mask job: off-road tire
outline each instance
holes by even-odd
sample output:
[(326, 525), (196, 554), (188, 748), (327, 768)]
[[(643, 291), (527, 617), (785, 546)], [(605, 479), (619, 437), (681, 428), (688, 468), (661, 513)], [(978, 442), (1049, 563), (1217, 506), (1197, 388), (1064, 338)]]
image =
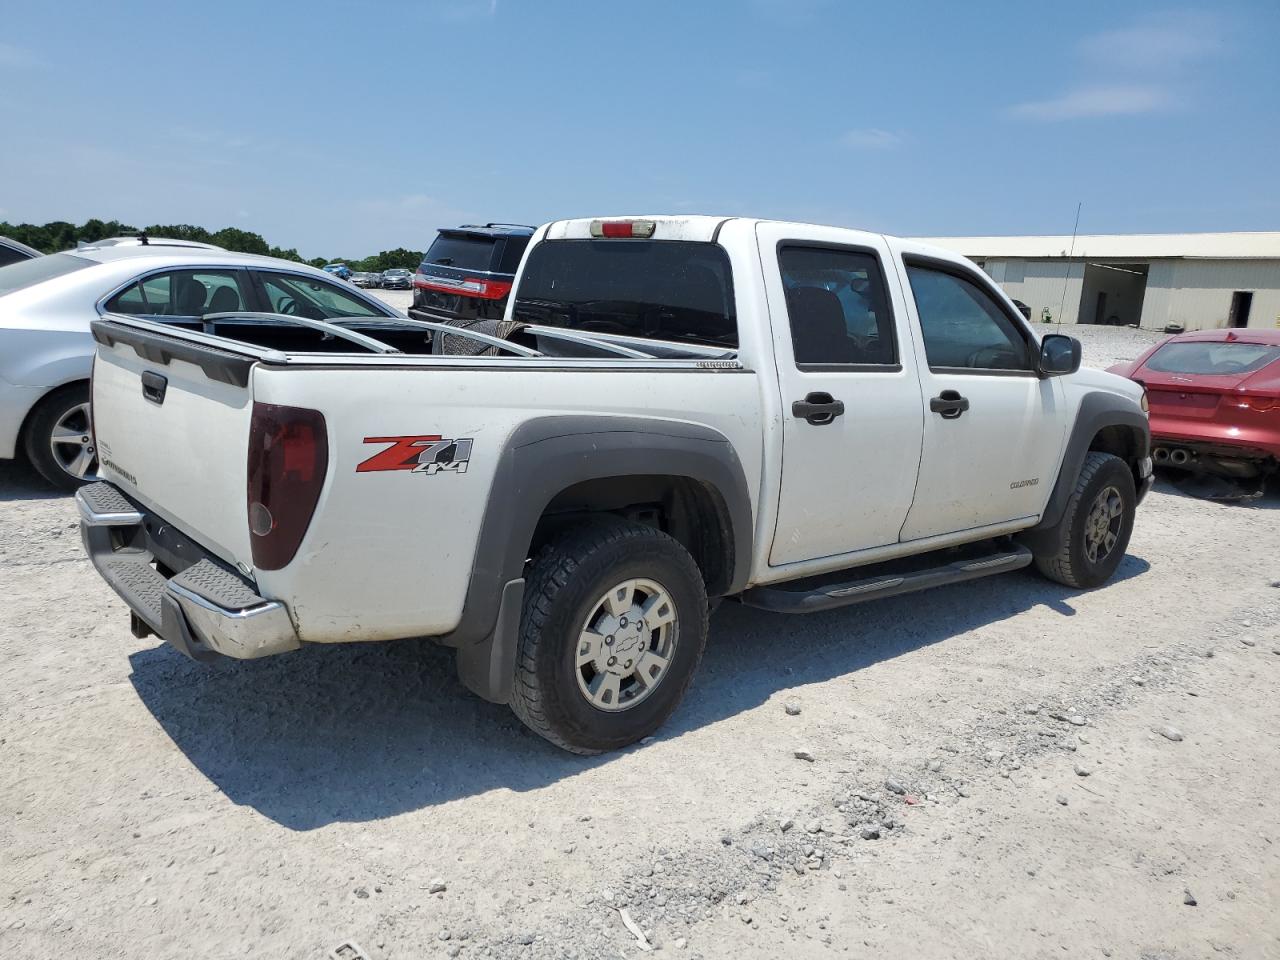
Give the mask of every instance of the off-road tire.
[[(1077, 482), (1056, 531), (1059, 548), (1055, 553), (1036, 553), (1033, 560), (1040, 573), (1051, 580), (1073, 588), (1084, 589), (1099, 586), (1111, 577), (1123, 559), (1132, 531), (1137, 500), (1134, 479), (1129, 467), (1120, 457), (1103, 452), (1091, 451), (1086, 454)], [(1124, 510), (1116, 543), (1107, 555), (1095, 563), (1090, 561), (1085, 552), (1086, 522), (1090, 508), (1096, 497), (1109, 486), (1119, 491)]]
[(73, 408), (89, 402), (90, 396), (88, 383), (73, 383), (53, 391), (43, 398), (30, 413), (25, 426), (23, 442), (28, 461), (49, 483), (62, 490), (71, 492), (93, 479), (93, 477), (79, 478), (66, 471), (54, 456), (50, 446), (50, 437), (55, 425)]
[[(516, 715), (534, 732), (567, 751), (587, 756), (617, 749), (637, 741), (657, 730), (678, 706), (702, 658), (708, 630), (708, 605), (702, 576), (694, 560), (680, 543), (652, 526), (606, 518), (566, 532), (542, 547), (533, 559), (524, 597), (511, 706)], [(664, 585), (676, 607), (679, 633), (668, 672), (644, 700), (618, 713), (599, 710), (580, 692), (573, 663), (580, 631), (593, 606), (612, 586), (630, 578), (651, 578)]]

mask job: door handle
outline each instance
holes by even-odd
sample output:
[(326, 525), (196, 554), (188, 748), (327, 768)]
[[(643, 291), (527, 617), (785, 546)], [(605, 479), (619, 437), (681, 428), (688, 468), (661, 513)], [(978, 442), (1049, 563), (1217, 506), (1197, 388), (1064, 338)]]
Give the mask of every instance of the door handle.
[(823, 392), (811, 392), (802, 400), (794, 401), (792, 405), (792, 412), (794, 417), (806, 420), (810, 425), (824, 425), (832, 423), (835, 418), (844, 414), (845, 408), (843, 401), (833, 399), (829, 393)]
[(943, 390), (939, 396), (930, 399), (930, 411), (941, 414), (943, 419), (956, 419), (969, 409), (970, 403), (968, 399), (963, 397), (955, 390)]

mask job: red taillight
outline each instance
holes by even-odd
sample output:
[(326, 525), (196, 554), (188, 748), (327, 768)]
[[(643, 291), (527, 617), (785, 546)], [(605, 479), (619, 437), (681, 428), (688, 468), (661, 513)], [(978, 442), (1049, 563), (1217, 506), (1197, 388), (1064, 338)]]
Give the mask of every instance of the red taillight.
[(617, 239), (638, 238), (647, 239), (653, 237), (656, 227), (656, 222), (649, 220), (606, 221), (596, 220), (591, 223), (590, 230), (592, 237)]
[(328, 456), (326, 424), (323, 415), (316, 410), (255, 402), (251, 419), (248, 462), (247, 506), (254, 566), (260, 569), (271, 570), (283, 568), (293, 559), (310, 523), (326, 476)]
[(460, 280), (420, 275), (414, 278), (413, 284), (414, 288), (444, 292), (486, 299), (496, 300), (505, 297), (512, 290), (512, 283), (507, 281), (499, 281), (470, 277)]
[(1274, 410), (1280, 410), (1280, 398), (1257, 395), (1241, 395), (1237, 397), (1240, 406), (1259, 412), (1270, 412)]

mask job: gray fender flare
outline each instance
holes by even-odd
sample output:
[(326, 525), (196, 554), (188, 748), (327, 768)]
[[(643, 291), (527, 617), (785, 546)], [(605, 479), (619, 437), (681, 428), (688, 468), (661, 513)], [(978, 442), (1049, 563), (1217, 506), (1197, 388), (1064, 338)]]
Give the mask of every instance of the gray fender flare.
[(731, 522), (733, 541), (733, 566), (728, 593), (740, 592), (749, 576), (754, 536), (753, 510), (742, 464), (727, 437), (708, 427), (674, 421), (587, 415), (542, 418), (525, 423), (515, 431), (502, 451), (487, 503), (461, 619), (456, 628), (438, 641), (458, 648), (458, 674), (468, 689), (493, 702), (509, 701), (522, 601), (524, 567), (537, 522), (556, 495), (583, 481), (626, 476), (664, 476), (688, 478), (705, 484), (718, 492)]
[[(1067, 443), (1056, 481), (1040, 521), (1033, 527), (1018, 536), (1034, 552), (1057, 552), (1059, 532), (1058, 527), (1077, 482), (1085, 457), (1095, 436), (1104, 428), (1121, 427), (1129, 431), (1133, 439), (1137, 458), (1142, 461), (1150, 454), (1150, 429), (1147, 417), (1126, 398), (1102, 391), (1092, 391), (1083, 397)], [(1143, 490), (1135, 476), (1140, 498)]]

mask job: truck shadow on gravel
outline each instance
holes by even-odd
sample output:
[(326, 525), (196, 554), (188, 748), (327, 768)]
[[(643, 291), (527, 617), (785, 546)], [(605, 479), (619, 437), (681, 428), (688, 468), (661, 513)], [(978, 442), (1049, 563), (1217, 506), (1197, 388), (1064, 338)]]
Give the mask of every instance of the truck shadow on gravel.
[[(465, 690), (456, 679), (451, 653), (424, 640), (314, 648), (258, 662), (229, 662), (213, 668), (195, 664), (162, 644), (131, 655), (132, 682), (140, 698), (188, 759), (236, 804), (246, 805), (287, 828), (306, 831), (332, 823), (375, 820), (498, 789), (530, 791), (611, 762), (617, 755), (585, 759), (563, 753), (526, 731), (506, 707), (485, 703)], [(781, 690), (842, 676), (1042, 606), (1072, 617), (1075, 592), (1026, 573), (1017, 573), (820, 614), (794, 618), (725, 604), (712, 620), (711, 639), (700, 671), (681, 708), (658, 736), (665, 741), (759, 705)], [(1136, 577), (1150, 568), (1144, 559), (1128, 556), (1115, 579)]]
[(8, 502), (30, 500), (50, 500), (69, 495), (57, 490), (24, 461), (20, 460), (0, 461), (0, 502)]

